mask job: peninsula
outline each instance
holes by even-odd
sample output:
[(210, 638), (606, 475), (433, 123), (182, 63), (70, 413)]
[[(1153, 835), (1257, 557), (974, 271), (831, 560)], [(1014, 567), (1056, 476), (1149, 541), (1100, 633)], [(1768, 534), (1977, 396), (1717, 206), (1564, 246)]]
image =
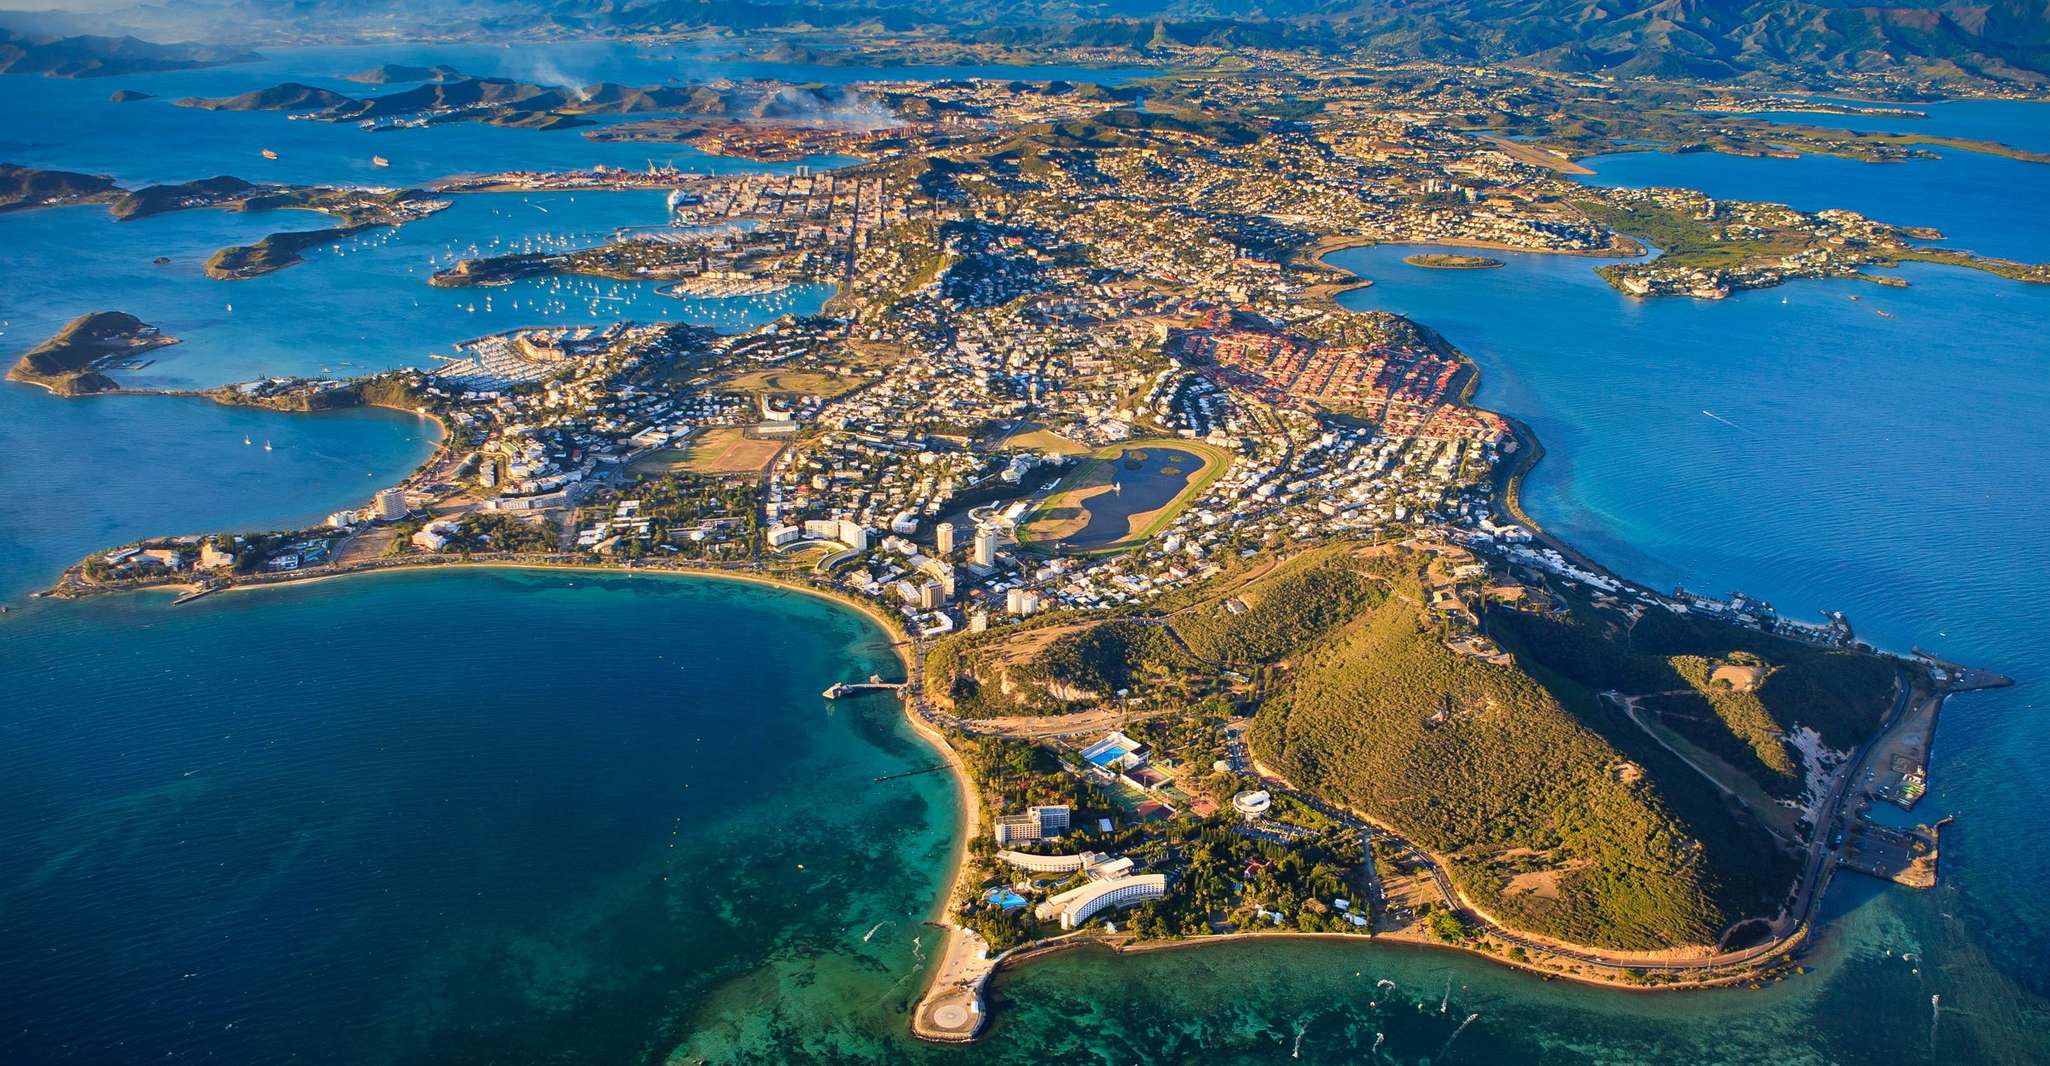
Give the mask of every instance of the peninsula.
[[(1927, 885), (1938, 835), (1897, 834), (1864, 817), (1874, 802), (1913, 807), (1927, 774), (1904, 738), (1925, 738), (1946, 695), (2003, 679), (1865, 644), (1842, 615), (1790, 617), (1759, 601), (1634, 585), (1548, 536), (1518, 506), (1517, 484), (1541, 452), (1527, 429), (1473, 403), (1477, 367), (1425, 323), (1338, 307), (1331, 293), (1363, 280), (1320, 262), (1322, 251), (1354, 244), (1428, 245), (1417, 266), (1484, 269), (1493, 250), (1614, 258), (1657, 244), (1662, 257), (1600, 267), (1624, 294), (1708, 297), (1933, 257), (2033, 281), (2045, 268), (1926, 250), (1930, 231), (1824, 211), (1580, 184), (1568, 165), (1633, 126), (1742, 151), (1732, 118), (1698, 108), (1707, 91), (1655, 82), (1578, 84), (1506, 69), (1414, 64), (1365, 71), (1282, 50), (1227, 76), (1158, 78), (1137, 105), (1129, 88), (976, 78), (791, 92), (788, 86), (597, 88), (580, 99), (521, 83), (452, 79), (361, 101), (287, 85), (206, 106), (309, 108), (313, 118), (390, 124), (478, 119), (526, 124), (701, 104), (739, 118), (730, 143), (809, 152), (826, 125), (772, 112), (831, 103), (864, 109), (841, 166), (705, 175), (662, 166), (466, 174), (433, 184), (434, 192), (662, 190), (671, 225), (625, 229), (576, 252), (470, 253), (425, 280), (449, 288), (585, 277), (656, 282), (675, 293), (769, 295), (799, 282), (834, 286), (825, 308), (728, 335), (677, 323), (558, 324), (475, 337), (434, 365), (355, 378), (262, 378), (209, 392), (217, 401), (299, 411), (369, 403), (416, 411), (447, 427), (439, 451), (407, 479), (304, 529), (185, 531), (98, 550), (69, 569), (46, 596), (166, 586), (188, 594), (394, 568), (484, 564), (694, 572), (775, 581), (857, 602), (902, 638), (905, 677), (833, 687), (825, 699), (890, 688), (962, 780), (970, 835), (938, 921), (945, 957), (912, 1022), (929, 1039), (971, 1040), (987, 1019), (986, 983), (996, 968), (1085, 942), (1130, 949), (1261, 936), (1381, 937), (1471, 951), (1551, 976), (1642, 989), (1763, 981), (1797, 974), (1823, 889), (1839, 869)], [(267, 189), (216, 179), (131, 193), (116, 210), (289, 206), (403, 219), (439, 203), (413, 191)], [(276, 268), (323, 231), (224, 252), (208, 268), (223, 277)], [(1576, 107), (1611, 125), (1600, 135), (1558, 117)]]
[(67, 324), (59, 333), (25, 353), (9, 371), (7, 378), (40, 386), (59, 395), (77, 395), (114, 390), (120, 386), (103, 371), (137, 366), (136, 357), (160, 347), (178, 343), (177, 338), (164, 335), (156, 328), (125, 312), (103, 311), (84, 315)]

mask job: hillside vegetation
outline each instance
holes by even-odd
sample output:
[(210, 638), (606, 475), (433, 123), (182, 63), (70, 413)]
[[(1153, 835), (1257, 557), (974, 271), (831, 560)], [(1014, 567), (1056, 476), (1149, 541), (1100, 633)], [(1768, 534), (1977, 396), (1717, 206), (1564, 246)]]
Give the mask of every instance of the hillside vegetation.
[(1382, 582), (1373, 576), (1367, 563), (1346, 549), (1324, 549), (1299, 556), (1219, 603), (1178, 613), (1171, 625), (1192, 654), (1209, 662), (1238, 666), (1273, 663), (1308, 645), (1367, 606), (1386, 598)]
[(1490, 613), (1489, 624), (1526, 664), (1537, 665), (1591, 691), (1644, 697), (1640, 705), (1663, 725), (1729, 762), (1771, 795), (1792, 800), (1802, 793), (1806, 768), (1787, 740), (1800, 729), (1812, 729), (1829, 748), (1848, 750), (1876, 729), (1892, 695), (1895, 669), (1885, 661), (1868, 655), (1810, 647), (1764, 633), (1651, 608), (1633, 618), (1628, 612), (1577, 601), (1560, 615), (1496, 608)]
[(1414, 576), (1397, 575), (1396, 594), (1299, 660), (1295, 676), (1259, 713), (1252, 736), (1260, 758), (1296, 784), (1353, 806), (1446, 857), (1463, 894), (1511, 925), (1591, 944), (1632, 950), (1711, 942), (1753, 902), (1722, 890), (1703, 841), (1669, 810), (1655, 784), (1526, 672), (1451, 652), (1422, 619)]

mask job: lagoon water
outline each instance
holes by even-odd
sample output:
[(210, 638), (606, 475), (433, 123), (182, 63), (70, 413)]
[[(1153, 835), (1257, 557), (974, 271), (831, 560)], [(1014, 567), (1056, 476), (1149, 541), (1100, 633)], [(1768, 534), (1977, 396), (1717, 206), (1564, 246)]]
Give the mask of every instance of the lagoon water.
[[(14, 76), (5, 82), (8, 106), (0, 109), (0, 161), (113, 176), (128, 186), (230, 175), (252, 180), (340, 184), (415, 185), (459, 173), (505, 169), (583, 169), (598, 164), (639, 168), (651, 160), (699, 174), (788, 168), (705, 154), (680, 145), (595, 142), (580, 129), (535, 132), (460, 121), (411, 130), (363, 131), (354, 124), (291, 120), (283, 112), (214, 112), (174, 106), (177, 98), (221, 98), (292, 81), (360, 98), (412, 89), (415, 84), (366, 85), (345, 78), (384, 63), (419, 66), (447, 64), (468, 75), (506, 78), (558, 86), (616, 82), (631, 86), (757, 78), (836, 84), (872, 79), (913, 81), (971, 77), (1065, 79), (1118, 83), (1153, 72), (1136, 68), (803, 66), (731, 58), (715, 45), (644, 48), (611, 42), (501, 45), (398, 45), (265, 49), (262, 61), (178, 72), (73, 80)], [(119, 87), (151, 93), (155, 99), (119, 104), (107, 99)], [(373, 167), (372, 155), (386, 156), (390, 167)], [(264, 148), (278, 153), (275, 161), (260, 157)]]
[(667, 1052), (831, 1018), (816, 1040), (894, 1034), (916, 986), (918, 928), (952, 848), (952, 784), (944, 773), (873, 784), (872, 777), (930, 765), (933, 757), (888, 698), (821, 699), (827, 683), (898, 670), (881, 633), (857, 615), (808, 596), (728, 582), (508, 571), (398, 574), (224, 595), (170, 610), (159, 593), (35, 611), (0, 630), (0, 988), (0, 1043), (10, 1064), (188, 1062), (659, 1062)]
[[(162, 594), (26, 607), (0, 619), (0, 1054), (8, 1063), (959, 1062), (2046, 1062), (2045, 822), (2028, 786), (2050, 744), (2039, 527), (2050, 509), (2040, 446), (2050, 292), (1959, 270), (1909, 268), (1910, 289), (1808, 282), (1712, 303), (1624, 300), (1578, 259), (1516, 256), (1495, 272), (1421, 272), (1374, 248), (1338, 258), (1380, 282), (1347, 301), (1414, 314), (1483, 365), (1481, 402), (1531, 422), (1551, 450), (1526, 490), (1537, 518), (1631, 577), (1767, 596), (1791, 614), (1845, 608), (1865, 636), (1895, 648), (1914, 643), (2017, 676), (2018, 689), (1959, 698), (1946, 710), (1925, 812), (1954, 814), (1941, 889), (1920, 895), (1845, 878), (1832, 889), (1810, 975), (1761, 991), (1644, 996), (1547, 984), (1462, 956), (1364, 945), (1258, 944), (1123, 958), (1060, 956), (999, 979), (991, 1034), (971, 1050), (914, 1046), (904, 1029), (955, 827), (948, 777), (871, 778), (935, 762), (887, 699), (821, 701), (825, 683), (896, 668), (878, 633), (855, 615), (797, 594), (699, 580), (499, 571), (387, 575), (221, 595), (171, 610)], [(90, 208), (0, 216), (6, 350), (18, 351), (85, 309), (131, 309), (186, 339), (134, 379), (168, 385), (416, 364), (460, 338), (523, 322), (461, 310), (473, 293), (428, 289), (408, 267), (467, 243), (650, 222), (632, 193), (532, 209), (521, 196), (468, 197), (437, 218), (248, 283), (209, 283), (194, 268), (214, 248), (279, 228), (292, 217), (198, 212), (115, 225)], [(145, 530), (277, 524), (360, 503), (430, 447), (419, 423), (383, 413), (306, 419), (147, 396), (64, 401), (9, 385), (0, 402), (1, 463), (0, 597), (48, 581), (65, 560)], [(386, 49), (313, 63), (308, 78), (401, 60), (484, 70), (485, 51)], [(218, 149), (183, 131), (158, 154), (167, 177), (203, 176)], [(88, 144), (46, 139), (33, 161), (91, 169)], [(185, 76), (235, 91), (282, 79), (226, 68)], [(9, 94), (88, 84), (102, 101), (111, 84), (4, 79)], [(494, 130), (524, 153), (557, 134)], [(604, 46), (611, 63), (663, 62)]]
[(198, 398), (123, 395), (59, 401), (30, 386), (0, 382), (0, 497), (14, 502), (0, 518), (0, 604), (17, 604), (26, 593), (47, 585), (86, 553), (152, 534), (303, 527), (318, 524), (332, 511), (360, 506), (378, 489), (396, 482), (430, 455), (441, 432), (432, 421), (382, 409), (299, 415), (220, 405)]
[[(1935, 245), (2032, 263), (2050, 262), (2050, 166), (1957, 149), (1935, 148), (1938, 158), (1876, 164), (1825, 156), (1778, 159), (1700, 152), (1678, 155), (1646, 150), (1581, 159), (1595, 173), (1579, 180), (1612, 187), (1693, 187), (1722, 198), (1785, 203), (1802, 210), (1847, 209), (1896, 225), (1936, 227), (1945, 237)], [(1920, 133), (1988, 141), (2036, 151), (2050, 150), (2050, 104), (2003, 101), (1971, 101), (1922, 106), (1928, 118), (1783, 114), (1755, 116), (1787, 122), (1870, 131)]]

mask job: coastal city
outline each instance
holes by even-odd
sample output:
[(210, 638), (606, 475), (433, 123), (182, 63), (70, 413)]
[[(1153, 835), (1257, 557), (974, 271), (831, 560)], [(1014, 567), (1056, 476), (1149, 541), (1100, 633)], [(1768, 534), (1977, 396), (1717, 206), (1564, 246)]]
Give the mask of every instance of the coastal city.
[[(1828, 103), (1729, 79), (1593, 74), (1495, 62), (1152, 42), (1137, 74), (1090, 79), (1131, 50), (1078, 43), (1035, 53), (1053, 72), (891, 73), (937, 46), (915, 35), (877, 45), (894, 63), (828, 83), (764, 76), (563, 84), (459, 55), (433, 68), (378, 67), (344, 79), (211, 88), (155, 104), (188, 121), (276, 119), (312, 136), (375, 136), (368, 183), (209, 178), (156, 184), (11, 163), (0, 169), (0, 210), (254, 225), (199, 265), (227, 319), (250, 286), (342, 268), (345, 255), (407, 257), (389, 316), (423, 291), (471, 329), (436, 349), (374, 355), (366, 332), (344, 362), (225, 383), (178, 376), (195, 320), (115, 305), (77, 313), (55, 334), (20, 340), (9, 377), (53, 403), (147, 394), (307, 420), (370, 412), (414, 419), (431, 440), (417, 468), (299, 526), (166, 529), (89, 548), (35, 590), (33, 611), (151, 590), (183, 617), (255, 600), (247, 591), (359, 574), (504, 569), (568, 575), (685, 575), (790, 590), (857, 613), (885, 636), (888, 664), (835, 679), (805, 713), (873, 717), (918, 738), (916, 764), (853, 782), (899, 796), (930, 772), (959, 789), (956, 831), (931, 914), (908, 915), (918, 967), (893, 1024), (929, 1044), (972, 1044), (1018, 1002), (1001, 984), (1032, 960), (1090, 950), (1131, 957), (1198, 942), (1321, 937), (1431, 947), (1551, 980), (1640, 991), (1797, 985), (1829, 951), (1823, 897), (1841, 873), (1949, 901), (1945, 810), (1931, 810), (1933, 737), (1947, 697), (2012, 685), (2001, 673), (1863, 636), (1846, 612), (1632, 581), (1530, 514), (1524, 492), (1548, 445), (1509, 403), (1483, 403), (1481, 364), (1429, 322), (1354, 302), (1379, 280), (1342, 265), (1344, 252), (1393, 247), (1403, 270), (1474, 277), (1528, 256), (1576, 266), (1617, 307), (1702, 307), (1763, 288), (1842, 285), (1861, 320), (1893, 317), (1860, 296), (1909, 288), (1938, 266), (1983, 286), (2050, 284), (2050, 265), (1960, 247), (1915, 217), (1584, 181), (1593, 155), (1662, 152), (1902, 166), (1957, 150), (2041, 166), (2031, 150), (1958, 136), (1878, 135), (1819, 121), (1923, 118), (1915, 99)], [(426, 131), (646, 151), (646, 161), (555, 165), (497, 156), (473, 170), (383, 178)], [(595, 227), (548, 218), (577, 197), (639, 204)], [(521, 222), (480, 237), (452, 231), (483, 204), (517, 206)], [(455, 626), (446, 654), (497, 653)], [(273, 451), (260, 431), (242, 433), (236, 455)], [(291, 158), (281, 135), (251, 167)]]

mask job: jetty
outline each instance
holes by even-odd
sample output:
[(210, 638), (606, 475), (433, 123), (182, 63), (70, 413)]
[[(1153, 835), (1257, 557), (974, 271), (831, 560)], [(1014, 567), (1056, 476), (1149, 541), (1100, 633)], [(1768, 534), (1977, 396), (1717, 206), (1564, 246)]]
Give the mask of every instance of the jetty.
[(882, 681), (879, 675), (872, 675), (866, 682), (838, 682), (828, 687), (822, 694), (825, 699), (837, 699), (842, 697), (877, 691), (903, 692), (907, 683), (899, 682), (894, 683)]

